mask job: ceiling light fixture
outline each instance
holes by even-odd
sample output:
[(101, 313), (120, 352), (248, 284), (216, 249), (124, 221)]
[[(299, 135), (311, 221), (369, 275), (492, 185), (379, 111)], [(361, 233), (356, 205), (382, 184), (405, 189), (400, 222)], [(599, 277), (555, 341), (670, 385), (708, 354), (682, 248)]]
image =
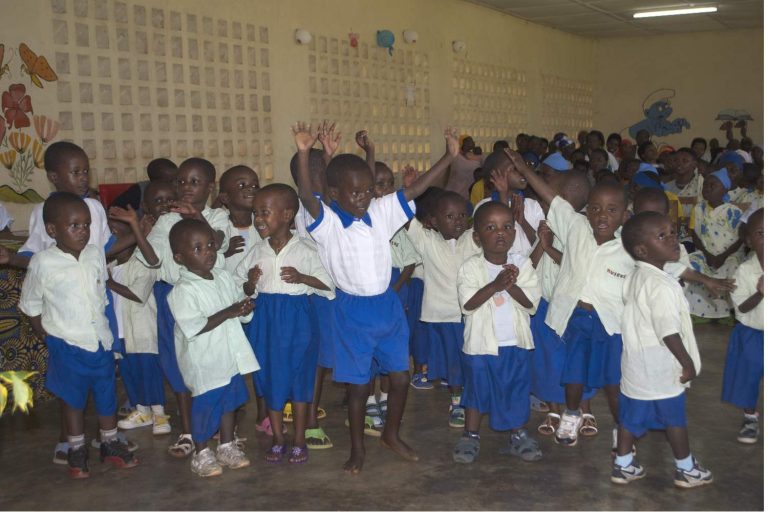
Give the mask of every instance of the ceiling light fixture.
[(667, 10), (653, 11), (634, 13), (632, 17), (636, 19), (641, 18), (645, 18), (667, 16), (681, 15), (692, 14), (711, 13), (719, 11), (717, 7), (697, 7), (695, 8), (690, 8)]

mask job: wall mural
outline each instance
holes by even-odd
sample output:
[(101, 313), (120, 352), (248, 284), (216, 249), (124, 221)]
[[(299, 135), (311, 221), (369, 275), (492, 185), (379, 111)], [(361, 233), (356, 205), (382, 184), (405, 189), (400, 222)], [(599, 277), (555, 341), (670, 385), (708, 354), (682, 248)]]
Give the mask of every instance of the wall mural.
[(671, 100), (676, 94), (675, 89), (659, 89), (649, 94), (643, 102), (642, 110), (645, 118), (629, 128), (629, 134), (632, 138), (636, 138), (636, 134), (641, 130), (647, 130), (651, 135), (659, 137), (682, 132), (684, 128), (690, 130), (690, 123), (686, 118), (669, 119), (673, 111)]

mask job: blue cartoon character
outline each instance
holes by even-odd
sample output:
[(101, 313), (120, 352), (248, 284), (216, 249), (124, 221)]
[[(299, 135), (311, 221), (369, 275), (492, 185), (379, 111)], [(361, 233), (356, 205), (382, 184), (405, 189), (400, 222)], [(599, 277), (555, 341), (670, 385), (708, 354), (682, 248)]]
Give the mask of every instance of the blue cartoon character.
[(672, 105), (670, 100), (675, 96), (675, 91), (671, 89), (660, 89), (651, 93), (643, 102), (643, 111), (645, 119), (633, 125), (629, 129), (629, 133), (631, 137), (635, 138), (638, 132), (642, 130), (646, 130), (655, 136), (660, 137), (682, 132), (684, 128), (689, 130), (690, 124), (686, 118), (680, 118), (672, 120), (668, 119), (671, 115), (673, 110)]

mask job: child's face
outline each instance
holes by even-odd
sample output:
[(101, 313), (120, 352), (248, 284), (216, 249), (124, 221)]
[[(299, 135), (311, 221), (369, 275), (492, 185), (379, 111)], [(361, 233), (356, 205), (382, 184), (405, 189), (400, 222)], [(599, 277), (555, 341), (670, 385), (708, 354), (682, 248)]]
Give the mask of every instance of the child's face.
[(46, 231), (50, 237), (56, 240), (56, 244), (59, 249), (78, 258), (80, 253), (88, 243), (90, 236), (90, 230), (91, 216), (87, 207), (83, 204), (62, 209), (58, 214), (55, 221), (45, 225)]
[(593, 230), (595, 238), (599, 243), (614, 238), (614, 234), (627, 218), (626, 201), (622, 192), (619, 190), (600, 188), (591, 192), (587, 203), (586, 212), (587, 218)]
[(587, 137), (587, 147), (591, 150), (597, 149), (601, 147), (600, 139), (597, 135), (593, 134), (589, 134)]
[(262, 239), (270, 237), (282, 232), (283, 233), (290, 230), (291, 222), (295, 214), (292, 210), (287, 208), (282, 200), (280, 195), (272, 193), (262, 193), (256, 193), (253, 203), (254, 215), (254, 226)]
[(487, 259), (493, 259), (494, 256), (498, 258), (503, 257), (506, 261), (506, 256), (514, 241), (516, 232), (514, 218), (511, 210), (507, 208), (495, 208), (487, 213), (477, 227), (473, 234), (474, 241), (481, 246)]
[(711, 206), (720, 205), (723, 201), (723, 197), (727, 192), (725, 188), (718, 178), (713, 175), (710, 175), (705, 178), (702, 188), (702, 196)]
[(700, 158), (704, 155), (706, 148), (706, 144), (705, 144), (701, 142), (696, 142), (698, 143), (693, 144), (692, 148), (691, 148), (697, 156), (699, 158)]
[(345, 211), (357, 218), (361, 218), (365, 215), (373, 197), (374, 189), (373, 177), (370, 172), (354, 171), (342, 172), (339, 178), (339, 183), (337, 189), (336, 199), (340, 207)]
[(377, 166), (374, 183), (374, 197), (379, 198), (392, 193), (395, 191), (393, 172), (387, 168), (380, 168)]
[(453, 200), (440, 201), (436, 208), (432, 223), (445, 240), (457, 239), (467, 230), (467, 206), (462, 202), (457, 199)]
[(184, 167), (180, 168), (177, 177), (177, 192), (179, 200), (193, 205), (198, 207), (202, 210), (206, 203), (214, 187), (214, 183), (209, 180), (204, 170), (194, 165)]
[(606, 148), (609, 152), (614, 153), (618, 150), (621, 141), (614, 138), (609, 138), (606, 144)]
[(736, 184), (741, 182), (742, 176), (742, 170), (734, 163), (729, 162), (725, 166), (728, 172), (728, 174), (732, 184)]
[(180, 246), (174, 254), (174, 261), (180, 265), (184, 266), (191, 272), (201, 277), (210, 278), (211, 272), (216, 262), (217, 254), (217, 250), (213, 231), (212, 229), (192, 229), (182, 240)]
[(226, 181), (226, 189), (221, 191), (226, 195), (222, 199), (229, 210), (248, 211), (252, 210), (255, 195), (260, 186), (258, 177), (255, 172), (245, 169), (240, 169), (229, 175)]
[(171, 206), (176, 199), (176, 192), (173, 186), (169, 185), (148, 187), (149, 189), (145, 194), (143, 199), (142, 208), (145, 213), (150, 215), (155, 219), (169, 212)]
[(642, 242), (641, 249), (638, 254), (642, 259), (659, 267), (663, 267), (664, 263), (680, 260), (680, 247), (677, 234), (673, 222), (667, 217), (653, 222), (649, 228), (648, 233)]
[(658, 153), (657, 149), (655, 145), (651, 144), (646, 147), (642, 155), (640, 155), (644, 162), (655, 162), (658, 157)]
[(761, 218), (753, 224), (752, 228), (748, 231), (746, 239), (747, 246), (754, 250), (761, 262), (763, 260), (764, 242), (764, 219)]
[(589, 166), (591, 170), (595, 173), (599, 171), (608, 167), (607, 160), (602, 153), (598, 152), (592, 152), (590, 156)]
[(690, 153), (683, 151), (676, 153), (676, 165), (675, 172), (677, 175), (684, 176), (688, 174), (693, 172), (696, 168), (697, 164), (697, 160)]
[(635, 144), (626, 143), (621, 146), (621, 156), (622, 160), (630, 160), (635, 158), (636, 148)]
[(89, 162), (88, 158), (84, 152), (76, 152), (68, 154), (57, 163), (52, 171), (47, 173), (48, 178), (58, 192), (69, 192), (82, 197), (88, 193), (89, 185)]
[(506, 174), (507, 180), (508, 185), (510, 189), (520, 190), (524, 190), (527, 186), (527, 181), (520, 172), (517, 171), (510, 160), (501, 170)]

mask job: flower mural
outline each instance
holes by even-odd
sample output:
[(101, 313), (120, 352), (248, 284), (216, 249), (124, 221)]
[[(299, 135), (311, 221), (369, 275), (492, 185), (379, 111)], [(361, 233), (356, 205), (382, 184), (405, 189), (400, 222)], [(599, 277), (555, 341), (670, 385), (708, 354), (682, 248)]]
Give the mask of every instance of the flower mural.
[(31, 97), (26, 94), (26, 87), (22, 84), (12, 84), (7, 91), (3, 92), (2, 97), (2, 107), (8, 126), (18, 128), (30, 127), (30, 121), (27, 114), (32, 112), (32, 104)]

